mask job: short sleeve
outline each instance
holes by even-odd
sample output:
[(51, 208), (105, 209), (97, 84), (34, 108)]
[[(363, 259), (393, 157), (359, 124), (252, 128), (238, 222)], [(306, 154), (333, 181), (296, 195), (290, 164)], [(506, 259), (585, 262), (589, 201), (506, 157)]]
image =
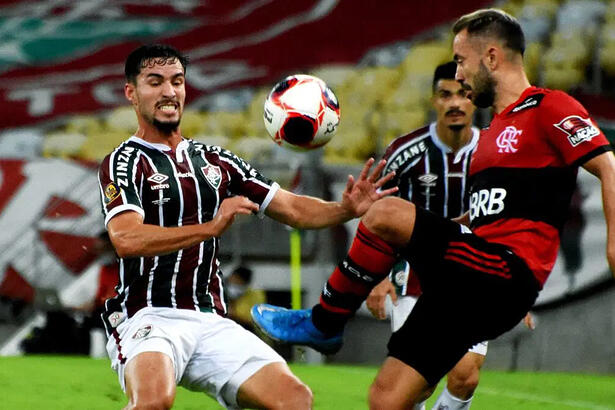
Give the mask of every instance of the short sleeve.
[(125, 211), (134, 211), (145, 216), (138, 188), (141, 184), (140, 178), (142, 174), (137, 168), (138, 155), (135, 148), (127, 146), (119, 148), (104, 159), (100, 165), (98, 179), (105, 225), (116, 215)]
[(230, 181), (230, 190), (232, 195), (243, 195), (259, 205), (259, 210), (258, 215), (262, 216), (265, 210), (281, 186), (265, 177), (246, 161), (228, 150), (220, 149), (217, 154), (226, 171), (229, 175)]
[(587, 111), (577, 100), (562, 91), (553, 91), (546, 96), (541, 104), (540, 119), (542, 127), (545, 132), (550, 143), (560, 154), (566, 165), (581, 165), (595, 156), (612, 149), (605, 136), (592, 119)]

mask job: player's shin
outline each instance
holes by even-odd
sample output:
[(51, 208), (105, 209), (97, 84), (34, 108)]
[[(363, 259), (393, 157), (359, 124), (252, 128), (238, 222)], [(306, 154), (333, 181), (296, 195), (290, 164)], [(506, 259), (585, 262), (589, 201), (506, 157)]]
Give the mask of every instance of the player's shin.
[(315, 327), (324, 333), (329, 335), (341, 332), (345, 324), (366, 298), (373, 287), (377, 285), (389, 272), (396, 260), (396, 252), (389, 244), (367, 229), (364, 224), (360, 223), (349, 252), (346, 257), (333, 272), (325, 286), (320, 298), (320, 303), (312, 309), (312, 320)]

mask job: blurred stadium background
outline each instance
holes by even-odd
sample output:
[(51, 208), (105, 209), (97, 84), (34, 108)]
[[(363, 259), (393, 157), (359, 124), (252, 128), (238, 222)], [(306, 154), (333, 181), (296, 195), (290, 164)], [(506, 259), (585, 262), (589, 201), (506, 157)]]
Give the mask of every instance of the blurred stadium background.
[[(188, 102), (181, 126), (184, 136), (232, 149), (281, 185), (326, 198), (339, 198), (347, 173), (356, 173), (365, 157), (379, 156), (389, 141), (430, 121), (429, 101), (433, 67), (451, 58), (450, 23), (458, 16), (483, 6), (498, 6), (520, 19), (527, 37), (526, 66), (532, 83), (568, 91), (586, 106), (612, 142), (615, 138), (615, 1), (598, 0), (420, 1), (285, 0), (213, 1), (181, 0), (131, 0), (33, 1), (5, 0), (0, 3), (0, 187), (0, 355), (23, 354), (22, 341), (43, 325), (51, 312), (69, 311), (79, 325), (96, 295), (102, 261), (94, 246), (103, 226), (96, 175), (98, 161), (136, 129), (135, 116), (123, 97), (123, 61), (128, 52), (143, 42), (166, 42), (186, 52), (193, 60), (188, 70)], [(534, 332), (517, 329), (490, 344), (487, 369), (615, 373), (615, 288), (604, 257), (605, 233), (598, 180), (582, 172), (559, 260), (534, 310), (539, 325)], [(341, 123), (335, 138), (322, 150), (304, 155), (277, 147), (267, 136), (262, 119), (262, 102), (273, 84), (287, 75), (302, 72), (325, 79), (341, 101)], [(250, 220), (235, 225), (222, 240), (222, 267), (228, 272), (241, 263), (254, 268), (254, 286), (264, 289), (271, 303), (289, 304), (289, 230), (271, 221)], [(338, 228), (302, 233), (302, 290), (304, 307), (317, 301), (322, 284), (344, 252), (357, 224), (352, 222)], [(384, 356), (390, 326), (360, 311), (349, 327), (345, 348), (328, 362), (379, 363)], [(94, 331), (85, 353), (101, 355), (101, 334)], [(478, 125), (488, 124), (490, 112), (479, 112)], [(321, 360), (320, 356), (307, 351), (308, 361)]]

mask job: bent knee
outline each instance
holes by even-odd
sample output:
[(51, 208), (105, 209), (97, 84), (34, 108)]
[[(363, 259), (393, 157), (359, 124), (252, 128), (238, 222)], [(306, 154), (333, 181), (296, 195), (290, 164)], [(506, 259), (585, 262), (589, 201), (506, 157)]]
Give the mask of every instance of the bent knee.
[(287, 382), (282, 390), (283, 393), (279, 395), (276, 401), (271, 408), (274, 409), (312, 409), (313, 395), (309, 387), (294, 377)]
[(368, 401), (370, 410), (389, 410), (400, 409), (406, 407), (403, 399), (396, 396), (392, 390), (375, 381), (370, 387)]
[(131, 401), (127, 407), (128, 409), (139, 410), (167, 410), (172, 408), (174, 400), (174, 395), (160, 395), (152, 396), (142, 395)]
[(397, 197), (385, 197), (375, 202), (369, 209), (362, 219), (363, 224), (373, 233), (392, 245), (399, 246), (406, 244), (409, 240), (413, 230), (416, 212), (414, 204)]
[(475, 368), (475, 370), (463, 372), (451, 372), (448, 377), (447, 386), (450, 393), (459, 398), (465, 400), (471, 398), (479, 383), (479, 370)]

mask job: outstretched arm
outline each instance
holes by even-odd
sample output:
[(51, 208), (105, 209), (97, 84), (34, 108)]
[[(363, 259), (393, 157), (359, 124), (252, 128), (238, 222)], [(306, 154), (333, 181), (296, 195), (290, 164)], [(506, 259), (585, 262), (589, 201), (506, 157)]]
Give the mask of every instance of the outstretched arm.
[(603, 206), (607, 227), (607, 257), (611, 271), (615, 274), (615, 157), (611, 151), (598, 155), (587, 162), (582, 166), (601, 180), (602, 192)]
[(397, 187), (379, 191), (381, 187), (393, 177), (393, 173), (379, 178), (386, 161), (380, 161), (371, 173), (369, 172), (375, 160), (369, 159), (366, 163), (357, 180), (350, 176), (340, 202), (329, 202), (313, 197), (301, 195), (297, 195), (282, 189), (278, 190), (264, 213), (281, 222), (294, 227), (308, 229), (320, 228), (335, 225), (363, 215), (376, 200), (397, 191)]

